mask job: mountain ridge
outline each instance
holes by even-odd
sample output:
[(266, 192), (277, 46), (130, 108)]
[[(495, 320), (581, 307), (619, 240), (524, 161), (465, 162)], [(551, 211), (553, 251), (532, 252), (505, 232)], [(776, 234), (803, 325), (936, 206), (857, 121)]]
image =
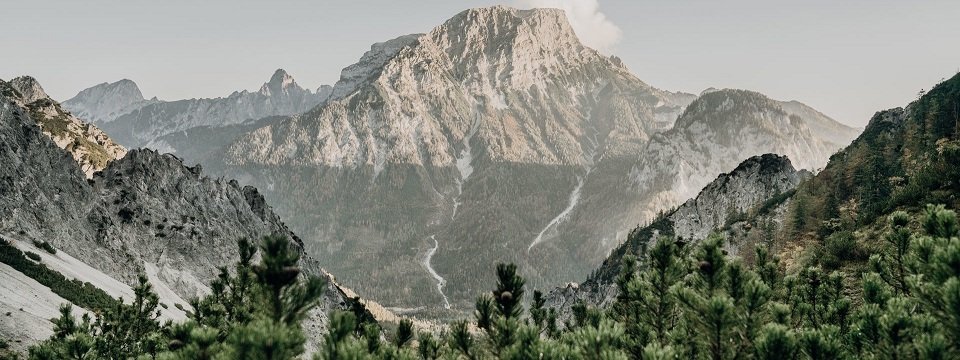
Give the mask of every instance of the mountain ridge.
[[(278, 68), (257, 91), (235, 91), (226, 97), (185, 99), (172, 101), (144, 100), (134, 82), (122, 80), (114, 83), (102, 84), (83, 90), (74, 97), (64, 102), (64, 107), (79, 114), (86, 114), (116, 140), (129, 148), (148, 147), (171, 153), (190, 154), (193, 150), (189, 143), (175, 141), (176, 134), (189, 131), (198, 127), (232, 127), (241, 126), (270, 116), (290, 115), (308, 110), (326, 99), (330, 91), (329, 87), (320, 87), (317, 92), (302, 88), (288, 72)], [(207, 140), (215, 143), (230, 141), (232, 138), (212, 138)]]

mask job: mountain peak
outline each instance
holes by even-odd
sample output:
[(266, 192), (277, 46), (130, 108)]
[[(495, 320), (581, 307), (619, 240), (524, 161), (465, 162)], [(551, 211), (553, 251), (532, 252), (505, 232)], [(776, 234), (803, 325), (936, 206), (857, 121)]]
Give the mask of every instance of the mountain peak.
[(563, 10), (557, 9), (539, 8), (522, 10), (500, 5), (496, 6), (470, 9), (459, 13), (431, 32), (435, 38), (446, 34), (452, 42), (458, 42), (467, 47), (472, 44), (487, 45), (487, 48), (496, 50), (504, 45), (518, 46), (525, 43), (543, 50), (557, 50), (565, 48), (569, 50), (579, 50), (582, 46)]
[(277, 69), (270, 79), (269, 84), (274, 85), (278, 85), (283, 86), (294, 82), (293, 77), (287, 73), (284, 69), (280, 68), (281, 69)]
[(36, 79), (30, 76), (21, 76), (11, 80), (9, 84), (21, 94), (25, 103), (31, 103), (37, 100), (44, 99), (49, 97), (45, 92)]
[(281, 94), (286, 92), (290, 89), (302, 90), (291, 75), (287, 73), (284, 69), (280, 68), (275, 71), (268, 82), (263, 85), (260, 90), (260, 93), (270, 96), (271, 95)]
[[(779, 103), (758, 92), (736, 89), (711, 89), (706, 90), (693, 102), (687, 108), (677, 121), (675, 127), (684, 128), (696, 122), (702, 122), (719, 125), (718, 121), (723, 119), (744, 120), (748, 117), (733, 116), (739, 114), (761, 112), (772, 112), (783, 113)], [(716, 116), (723, 113), (729, 116)]]
[(108, 122), (116, 117), (147, 103), (157, 102), (156, 98), (149, 101), (145, 100), (137, 84), (129, 79), (122, 79), (111, 83), (105, 82), (80, 91), (78, 94), (62, 103), (65, 108), (84, 120), (96, 123), (103, 123)]

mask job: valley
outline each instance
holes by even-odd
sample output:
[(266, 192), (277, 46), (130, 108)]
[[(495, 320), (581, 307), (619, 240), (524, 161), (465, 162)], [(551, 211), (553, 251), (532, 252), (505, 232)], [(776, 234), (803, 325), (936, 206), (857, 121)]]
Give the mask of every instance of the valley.
[[(244, 24), (254, 35), (227, 26), (209, 34), (212, 48), (270, 40), (270, 46), (249, 51), (249, 58), (223, 58), (222, 70), (178, 69), (195, 77), (188, 82), (160, 81), (133, 64), (64, 97), (62, 89), (90, 79), (56, 58), (58, 76), (18, 75), (0, 84), (0, 359), (127, 358), (190, 359), (679, 359), (952, 358), (960, 349), (960, 217), (960, 74), (943, 79), (896, 108), (878, 111), (868, 119), (836, 119), (801, 101), (781, 98), (787, 85), (830, 77), (829, 73), (770, 73), (776, 66), (758, 55), (754, 69), (735, 80), (692, 68), (671, 77), (725, 79), (732, 84), (768, 84), (761, 91), (714, 86), (694, 93), (658, 87), (701, 83), (670, 81), (659, 59), (679, 56), (653, 50), (690, 34), (661, 30), (629, 44), (650, 53), (625, 63), (595, 32), (618, 30), (592, 1), (556, 1), (557, 8), (476, 7), (430, 20), (407, 14), (423, 33), (394, 33), (354, 54), (332, 85), (301, 85), (279, 63), (316, 53), (337, 57), (340, 42), (381, 38), (384, 33), (342, 33), (335, 39), (272, 36), (295, 28), (304, 35), (325, 29), (291, 21), (301, 14), (278, 12)], [(684, 49), (711, 69), (735, 52), (762, 49), (789, 56), (788, 48), (817, 45), (787, 37), (778, 46), (732, 43), (727, 50), (689, 43)], [(837, 97), (810, 103), (832, 109), (865, 104), (872, 92), (841, 94), (827, 80), (817, 89)], [(179, 87), (212, 97), (159, 98)], [(274, 72), (267, 80), (238, 72), (251, 66)], [(877, 76), (874, 92), (906, 82)], [(835, 48), (823, 47), (800, 58), (831, 57)], [(306, 80), (320, 82), (316, 69), (298, 67)], [(211, 92), (211, 78), (219, 85), (253, 88)], [(292, 20), (277, 28), (276, 15)], [(125, 56), (143, 57), (126, 45)], [(732, 75), (743, 64), (727, 64)]]

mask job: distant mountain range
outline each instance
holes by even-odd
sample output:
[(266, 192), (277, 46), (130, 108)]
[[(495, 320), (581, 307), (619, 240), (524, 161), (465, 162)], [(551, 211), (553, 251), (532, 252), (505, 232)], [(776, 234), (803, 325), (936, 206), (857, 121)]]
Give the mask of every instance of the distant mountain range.
[(266, 83), (256, 92), (236, 91), (224, 98), (207, 98), (172, 101), (162, 101), (155, 99), (145, 100), (136, 84), (126, 79), (111, 83), (105, 83), (83, 90), (74, 97), (63, 102), (64, 108), (102, 127), (118, 142), (130, 148), (147, 147), (180, 155), (187, 154), (192, 156), (199, 152), (194, 146), (224, 143), (233, 138), (222, 136), (210, 136), (188, 141), (176, 141), (183, 132), (202, 127), (217, 127), (238, 126), (253, 123), (262, 118), (278, 115), (291, 115), (305, 111), (317, 105), (330, 95), (330, 86), (319, 88), (316, 92), (300, 87), (291, 76), (282, 69), (278, 69)]
[[(500, 6), (463, 11), (425, 34), (408, 35), (374, 45), (357, 63), (344, 69), (336, 85), (313, 92), (300, 88), (281, 70), (257, 93), (240, 92), (225, 98), (159, 102), (142, 99), (137, 90), (88, 89), (66, 103), (76, 112), (87, 114), (124, 145), (157, 148), (203, 164), (207, 171), (257, 186), (291, 228), (303, 237), (306, 250), (361, 294), (397, 308), (468, 309), (479, 290), (489, 283), (495, 262), (517, 262), (532, 286), (543, 288), (587, 277), (624, 239), (630, 229), (689, 199), (720, 174), (732, 171), (745, 159), (770, 152), (788, 156), (797, 167), (815, 171), (859, 133), (801, 103), (774, 101), (760, 94), (741, 90), (708, 90), (699, 96), (656, 89), (637, 78), (615, 57), (605, 56), (581, 44), (561, 10), (520, 10)], [(110, 101), (90, 94), (121, 97)]]

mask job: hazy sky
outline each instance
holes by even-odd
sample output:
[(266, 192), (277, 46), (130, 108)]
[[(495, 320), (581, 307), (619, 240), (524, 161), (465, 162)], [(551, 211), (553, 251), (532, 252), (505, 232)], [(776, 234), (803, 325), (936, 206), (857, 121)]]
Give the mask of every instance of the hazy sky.
[(757, 90), (780, 100), (800, 100), (848, 124), (862, 127), (876, 110), (903, 105), (915, 97), (918, 91), (960, 71), (960, 0), (816, 0), (794, 1), (756, 0), (535, 0), (469, 0), (233, 1), (20, 0), (4, 2), (4, 29), (0, 34), (0, 78), (7, 79), (23, 74), (34, 75), (55, 99), (64, 100), (94, 84), (126, 78), (136, 80), (145, 96), (166, 99), (225, 96), (234, 90), (257, 89), (278, 67), (288, 70), (302, 86), (313, 88), (337, 81), (341, 68), (356, 61), (371, 44), (409, 33), (426, 32), (463, 9), (500, 3), (517, 7), (548, 6), (565, 8), (580, 37), (589, 45), (621, 57), (639, 78), (661, 89), (698, 93), (709, 86)]

